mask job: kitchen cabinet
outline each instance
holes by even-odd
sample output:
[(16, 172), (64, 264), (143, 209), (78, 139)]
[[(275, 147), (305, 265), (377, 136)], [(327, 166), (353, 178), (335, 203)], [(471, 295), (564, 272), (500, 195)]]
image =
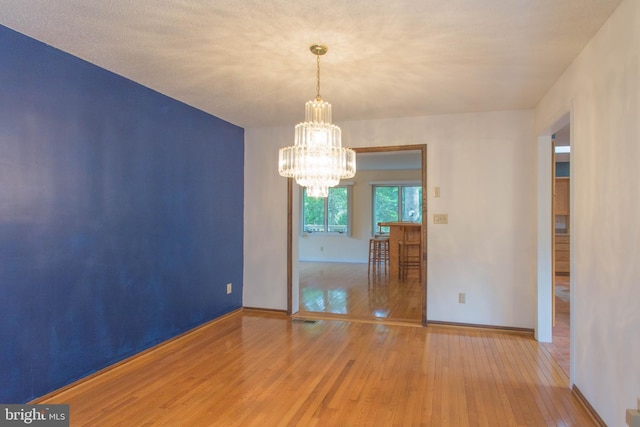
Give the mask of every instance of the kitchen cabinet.
[(557, 273), (566, 274), (570, 272), (570, 234), (555, 234), (555, 272)]
[(554, 242), (555, 260), (555, 273), (568, 274), (570, 271), (569, 265), (570, 261), (570, 197), (570, 179), (567, 177), (557, 177), (555, 180), (554, 203), (555, 244)]
[(555, 200), (554, 213), (557, 215), (569, 215), (570, 205), (570, 181), (568, 177), (557, 177), (555, 180)]

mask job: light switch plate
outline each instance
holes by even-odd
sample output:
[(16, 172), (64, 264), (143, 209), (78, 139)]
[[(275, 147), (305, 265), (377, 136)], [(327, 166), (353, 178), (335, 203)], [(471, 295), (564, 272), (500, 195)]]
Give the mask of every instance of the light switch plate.
[(448, 224), (448, 214), (434, 214), (433, 221), (434, 224)]
[(437, 198), (440, 197), (440, 187), (433, 187), (433, 197)]

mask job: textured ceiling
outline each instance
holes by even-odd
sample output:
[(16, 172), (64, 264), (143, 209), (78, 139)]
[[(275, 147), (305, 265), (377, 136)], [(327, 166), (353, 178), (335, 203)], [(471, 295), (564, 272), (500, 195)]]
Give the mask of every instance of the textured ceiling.
[(315, 58), (307, 48), (318, 41), (329, 46), (329, 52), (321, 58), (322, 97), (333, 104), (334, 121), (533, 108), (619, 4), (620, 0), (345, 0), (336, 1), (192, 0), (1, 0), (0, 23), (242, 127), (292, 125), (304, 119), (304, 103), (315, 96)]

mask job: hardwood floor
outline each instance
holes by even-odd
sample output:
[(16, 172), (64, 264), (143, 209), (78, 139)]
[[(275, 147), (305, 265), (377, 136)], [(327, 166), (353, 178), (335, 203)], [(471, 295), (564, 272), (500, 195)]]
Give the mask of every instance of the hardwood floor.
[[(421, 295), (418, 280), (414, 278), (403, 282), (380, 269), (369, 274), (367, 264), (316, 262), (299, 262), (300, 274), (300, 310), (295, 316), (301, 318), (319, 318), (345, 320), (364, 320), (420, 324), (421, 317), (420, 299)], [(553, 342), (543, 344), (566, 374), (570, 376), (570, 330), (569, 275), (556, 275), (556, 324), (553, 328)]]
[(300, 278), (300, 310), (297, 315), (301, 317), (316, 317), (320, 314), (337, 318), (361, 320), (387, 320), (420, 324), (422, 314), (420, 282), (418, 278), (411, 278), (401, 281), (395, 275), (391, 275), (382, 268), (368, 272), (368, 264), (356, 263), (299, 262)]
[(566, 275), (555, 275), (556, 293), (555, 298), (556, 320), (555, 325), (552, 330), (552, 343), (546, 343), (545, 346), (568, 377), (570, 374), (570, 276)]
[(285, 425), (308, 426), (545, 426), (585, 426), (594, 425), (583, 408), (569, 390), (566, 376), (544, 347), (528, 336), (485, 330), (437, 326), (419, 327), (325, 320), (313, 323), (294, 321), (281, 314), (244, 311), (232, 314), (39, 403), (69, 403), (72, 426), (268, 426)]
[[(420, 296), (417, 280), (404, 283), (380, 269), (369, 274), (364, 264), (300, 262), (301, 282), (300, 304), (301, 310), (296, 317), (305, 318), (324, 318), (405, 322), (419, 323), (420, 318), (418, 304)], [(570, 375), (570, 340), (569, 275), (556, 275), (556, 323), (553, 329), (553, 342), (543, 344), (567, 376)]]

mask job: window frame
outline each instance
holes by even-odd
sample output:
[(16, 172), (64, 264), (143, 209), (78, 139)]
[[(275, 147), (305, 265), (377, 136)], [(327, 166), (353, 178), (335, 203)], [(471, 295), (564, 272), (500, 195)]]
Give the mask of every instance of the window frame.
[[(397, 202), (397, 221), (402, 221), (403, 199), (403, 189), (407, 187), (416, 187), (421, 188), (423, 192), (424, 190), (421, 182), (413, 181), (402, 182), (392, 181), (387, 182), (371, 182), (371, 235), (373, 236), (379, 232), (376, 217), (376, 189), (382, 187), (393, 187), (397, 188), (398, 195)], [(421, 196), (420, 201), (420, 219), (417, 221), (412, 221), (418, 223), (422, 223), (422, 205), (423, 199)], [(388, 233), (390, 230), (382, 231)]]
[(330, 195), (324, 199), (324, 231), (307, 231), (305, 228), (305, 203), (306, 189), (303, 187), (300, 188), (300, 234), (304, 236), (342, 236), (351, 237), (352, 233), (353, 203), (353, 191), (351, 183), (342, 183), (334, 187), (329, 187), (329, 192), (334, 189), (343, 188), (347, 189), (347, 200), (346, 204), (347, 216), (346, 232), (333, 231), (329, 231), (329, 214), (329, 199)]

